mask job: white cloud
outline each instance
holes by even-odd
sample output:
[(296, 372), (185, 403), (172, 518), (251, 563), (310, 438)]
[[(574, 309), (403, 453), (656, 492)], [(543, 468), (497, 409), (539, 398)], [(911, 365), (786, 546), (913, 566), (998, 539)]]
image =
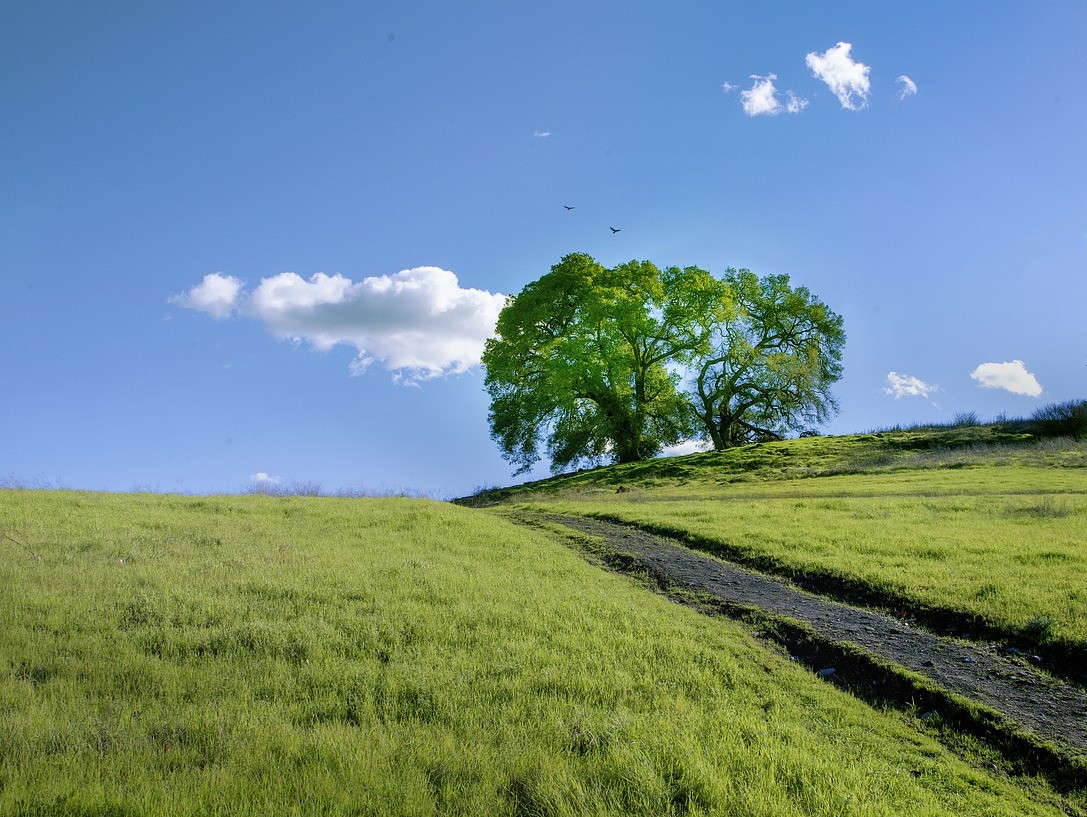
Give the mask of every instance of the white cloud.
[(939, 390), (938, 386), (928, 384), (914, 376), (900, 374), (892, 371), (887, 374), (887, 386), (883, 389), (884, 393), (892, 396), (896, 399), (906, 396), (928, 397), (934, 392)]
[(776, 91), (773, 81), (777, 78), (773, 73), (763, 77), (753, 74), (751, 78), (757, 80), (751, 88), (740, 92), (740, 99), (744, 112), (750, 117), (761, 115), (776, 115), (781, 112), (782, 106), (776, 95)]
[(699, 453), (708, 451), (712, 449), (712, 443), (701, 440), (690, 440), (665, 447), (661, 452), (660, 456), (665, 457), (682, 456), (694, 453)]
[(778, 78), (773, 74), (763, 75), (750, 75), (755, 81), (752, 88), (740, 91), (740, 99), (744, 112), (750, 117), (761, 115), (775, 116), (783, 111), (791, 113), (799, 113), (808, 104), (807, 100), (800, 99), (794, 95), (792, 91), (786, 91), (787, 101), (784, 105), (777, 96), (778, 92), (773, 82)]
[(1033, 374), (1027, 370), (1024, 361), (1015, 360), (1009, 362), (997, 363), (993, 362), (980, 364), (969, 376), (976, 380), (983, 386), (988, 388), (1003, 389), (1016, 394), (1034, 397), (1040, 396), (1044, 390)]
[(902, 100), (909, 96), (915, 95), (918, 89), (916, 83), (909, 77), (905, 75), (897, 77), (897, 82), (901, 84), (899, 99)]
[(786, 111), (790, 113), (799, 113), (809, 104), (808, 100), (797, 97), (792, 91), (787, 91), (786, 94), (787, 98), (785, 106)]
[(258, 472), (250, 476), (250, 481), (254, 483), (259, 483), (282, 484), (284, 480), (280, 477), (270, 475), (265, 472)]
[[(341, 275), (314, 274), (307, 280), (291, 271), (265, 278), (247, 298), (230, 302), (241, 313), (260, 319), (278, 338), (308, 342), (321, 351), (342, 344), (353, 346), (358, 353), (350, 368), (353, 374), (359, 374), (377, 361), (399, 382), (414, 383), (446, 374), (461, 373), (478, 364), (485, 341), (492, 335), (499, 313), (505, 304), (506, 296), (477, 289), (462, 289), (454, 273), (435, 267), (419, 267), (388, 275), (371, 277), (355, 282)], [(173, 302), (192, 308), (203, 309), (187, 295)]]
[(537, 131), (532, 134), (536, 137), (545, 138), (551, 135), (551, 131)]
[(220, 273), (206, 274), (201, 283), (191, 288), (188, 292), (170, 297), (168, 301), (180, 306), (205, 312), (217, 319), (227, 318), (236, 307), (243, 284), (240, 279)]
[(822, 54), (811, 52), (806, 55), (806, 63), (816, 77), (826, 83), (835, 94), (844, 108), (856, 110), (866, 107), (870, 88), (869, 74), (870, 68), (862, 63), (853, 61), (849, 55), (851, 43), (840, 42)]
[(728, 82), (724, 82), (722, 85), (723, 92), (727, 94), (736, 89), (738, 86)]

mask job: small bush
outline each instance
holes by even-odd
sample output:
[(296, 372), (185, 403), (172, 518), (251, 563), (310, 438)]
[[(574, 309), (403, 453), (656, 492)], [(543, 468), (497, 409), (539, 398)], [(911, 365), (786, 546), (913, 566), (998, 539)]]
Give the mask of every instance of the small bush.
[(1037, 436), (1087, 438), (1087, 399), (1047, 405), (1035, 411), (1031, 418), (1031, 429)]
[(977, 413), (972, 411), (957, 413), (953, 418), (950, 424), (953, 428), (970, 427), (975, 427), (981, 425), (980, 419)]
[(259, 480), (253, 482), (245, 489), (244, 493), (280, 498), (297, 497), (310, 497), (352, 499), (375, 498), (403, 498), (426, 499), (434, 498), (430, 492), (411, 488), (391, 487), (367, 488), (361, 485), (339, 488), (332, 492), (326, 492), (318, 481), (295, 481), (284, 483), (271, 480)]
[(294, 481), (286, 484), (271, 480), (259, 480), (251, 483), (247, 490), (247, 493), (281, 498), (286, 497), (319, 497), (323, 495), (321, 483)]

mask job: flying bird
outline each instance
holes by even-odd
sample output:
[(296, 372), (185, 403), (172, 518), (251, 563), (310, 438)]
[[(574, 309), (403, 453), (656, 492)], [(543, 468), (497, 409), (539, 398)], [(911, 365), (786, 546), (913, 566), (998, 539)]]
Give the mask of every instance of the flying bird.
[(568, 211), (575, 209), (574, 206), (564, 205), (563, 204), (564, 209), (565, 209)]
[(610, 227), (609, 229), (614, 233), (612, 234), (620, 232), (620, 228), (618, 228)]

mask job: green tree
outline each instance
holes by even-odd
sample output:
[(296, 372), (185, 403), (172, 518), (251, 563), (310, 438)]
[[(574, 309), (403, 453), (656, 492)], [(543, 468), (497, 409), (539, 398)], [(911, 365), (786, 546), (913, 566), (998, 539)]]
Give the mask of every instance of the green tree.
[(845, 340), (842, 319), (803, 287), (792, 288), (786, 275), (759, 277), (746, 270), (728, 270), (722, 282), (732, 295), (734, 310), (723, 317), (714, 329), (710, 352), (695, 361), (692, 401), (700, 421), (702, 437), (710, 439), (717, 450), (747, 443), (783, 438), (787, 432), (807, 430), (811, 424), (823, 423), (837, 412), (837, 405), (829, 389), (842, 375), (841, 356)]
[(706, 272), (695, 267), (659, 269), (651, 263), (632, 261), (609, 270), (585, 254), (571, 254), (509, 301), (499, 317), (495, 337), (487, 342), (483, 357), (486, 374), (485, 385), (491, 400), (489, 418), (491, 433), (506, 459), (525, 471), (539, 459), (541, 442), (555, 472), (581, 460), (635, 461), (653, 456), (664, 446), (689, 438), (694, 428), (690, 404), (679, 388), (680, 367), (708, 353), (712, 327), (728, 310), (729, 299), (721, 284)]

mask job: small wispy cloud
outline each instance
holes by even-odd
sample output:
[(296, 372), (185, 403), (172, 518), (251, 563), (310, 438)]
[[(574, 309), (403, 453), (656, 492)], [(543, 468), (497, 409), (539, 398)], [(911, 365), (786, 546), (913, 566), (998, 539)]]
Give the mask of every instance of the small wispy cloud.
[(791, 90), (786, 92), (786, 97), (785, 110), (789, 113), (799, 113), (809, 104), (808, 100), (797, 97)]
[(896, 81), (900, 84), (899, 99), (903, 100), (908, 97), (916, 94), (918, 89), (916, 84), (911, 78), (906, 75), (900, 75)]
[(724, 82), (722, 85), (723, 92), (727, 94), (739, 87), (738, 85), (733, 84), (729, 82)]
[(274, 485), (283, 484), (283, 479), (278, 476), (273, 476), (265, 472), (258, 472), (250, 476), (250, 482), (255, 483), (276, 484)]
[(551, 131), (536, 131), (533, 135), (539, 138), (545, 138), (551, 136)]
[(220, 273), (213, 273), (204, 276), (201, 283), (191, 288), (188, 292), (170, 297), (167, 301), (179, 306), (204, 312), (217, 319), (227, 318), (236, 308), (243, 285), (240, 279)]
[(773, 73), (766, 75), (750, 75), (755, 81), (752, 88), (740, 91), (740, 101), (744, 111), (749, 117), (753, 117), (762, 115), (775, 116), (784, 111), (790, 113), (798, 113), (808, 105), (807, 101), (799, 98), (791, 91), (786, 91), (786, 101), (784, 105), (778, 97), (778, 91), (774, 84), (777, 76)]
[(997, 362), (981, 363), (969, 376), (987, 388), (1002, 389), (1012, 393), (1026, 396), (1037, 397), (1043, 393), (1043, 388), (1034, 375), (1028, 371), (1024, 362), (1020, 360), (1014, 360), (1009, 362), (995, 363)]
[(815, 77), (823, 81), (837, 97), (843, 108), (851, 110), (859, 110), (867, 106), (870, 89), (869, 71), (870, 67), (854, 60), (850, 57), (851, 43), (840, 42), (822, 54), (811, 52), (806, 55), (806, 63)]
[(355, 282), (341, 275), (314, 274), (308, 280), (290, 271), (264, 278), (248, 297), (241, 297), (242, 282), (220, 273), (212, 274), (188, 292), (168, 299), (173, 303), (224, 318), (233, 312), (259, 319), (271, 333), (284, 340), (307, 341), (322, 352), (340, 344), (353, 346), (358, 353), (349, 370), (357, 375), (376, 362), (392, 373), (396, 382), (411, 384), (443, 375), (462, 373), (479, 364), (485, 341), (493, 334), (497, 318), (507, 299), (503, 294), (460, 287), (456, 274), (436, 267), (418, 267), (389, 275), (373, 276)]
[(777, 115), (783, 107), (777, 97), (777, 92), (773, 82), (777, 78), (775, 74), (770, 74), (765, 76), (754, 75), (750, 78), (757, 80), (751, 88), (741, 91), (740, 99), (744, 112), (750, 117), (762, 115)]
[(883, 392), (897, 399), (904, 397), (920, 397), (927, 398), (933, 393), (939, 390), (938, 386), (928, 384), (914, 376), (901, 374), (892, 371), (887, 374), (886, 383)]

